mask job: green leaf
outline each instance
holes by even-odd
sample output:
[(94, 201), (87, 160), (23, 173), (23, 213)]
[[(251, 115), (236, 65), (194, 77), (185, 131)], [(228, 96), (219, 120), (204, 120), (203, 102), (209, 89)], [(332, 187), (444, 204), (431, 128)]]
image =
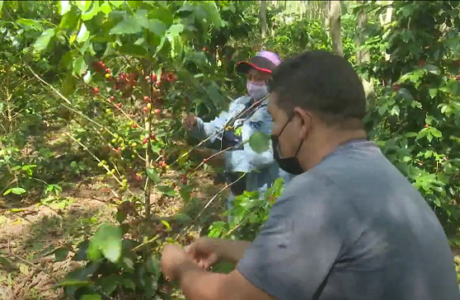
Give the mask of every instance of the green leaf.
[(257, 153), (261, 153), (268, 150), (270, 142), (269, 144), (270, 137), (262, 132), (256, 131), (251, 136), (249, 140), (249, 145), (252, 149), (254, 151)]
[(393, 115), (399, 116), (400, 112), (400, 110), (399, 106), (396, 105), (392, 107), (390, 111), (390, 114)]
[(122, 279), (121, 275), (115, 274), (110, 274), (109, 276), (103, 277), (98, 280), (97, 281), (97, 285), (101, 288), (103, 292), (110, 295), (111, 294), (115, 291), (119, 283), (121, 283)]
[(87, 259), (91, 260), (92, 261), (97, 261), (102, 258), (102, 252), (100, 248), (98, 243), (92, 240), (91, 239), (88, 248), (86, 252)]
[(438, 75), (440, 74), (440, 69), (437, 67), (431, 64), (427, 64), (422, 67), (425, 69), (429, 72), (433, 74)]
[(86, 240), (82, 242), (77, 246), (78, 250), (72, 260), (77, 261), (83, 261), (87, 260), (87, 253), (89, 246), (90, 242), (87, 240)]
[(88, 84), (91, 82), (92, 78), (91, 70), (90, 72), (89, 69), (83, 77), (84, 82)]
[(22, 188), (11, 188), (9, 189), (2, 194), (5, 196), (11, 193), (12, 193), (16, 195), (18, 195), (22, 194), (26, 192), (26, 190)]
[[(90, 242), (90, 249), (97, 249), (101, 250), (102, 254), (110, 261), (115, 263), (120, 259), (122, 247), (122, 231), (120, 227), (116, 227), (111, 225), (102, 225), (96, 232), (92, 238)], [(90, 251), (88, 250), (88, 256)]]
[(107, 43), (107, 46), (102, 58), (107, 58), (105, 57), (113, 55), (117, 52), (116, 51), (113, 45), (115, 43)]
[(148, 57), (148, 53), (146, 49), (141, 46), (133, 44), (129, 44), (127, 43), (123, 45), (118, 49), (121, 54), (144, 58)]
[(79, 9), (84, 13), (85, 12), (89, 9), (93, 1), (82, 1), (76, 0), (78, 1), (74, 1), (74, 2)]
[(11, 193), (12, 193), (16, 195), (20, 195), (26, 193), (26, 190), (22, 188), (18, 187), (14, 188), (11, 189)]
[(409, 41), (414, 39), (414, 35), (409, 31), (403, 30), (402, 34), (401, 32), (400, 35), (401, 38), (403, 42), (404, 40), (404, 43), (408, 43)]
[(167, 221), (163, 220), (161, 220), (161, 222), (167, 229), (167, 231), (171, 231), (172, 230), (170, 225)]
[(199, 4), (203, 6), (206, 11), (207, 15), (206, 19), (207, 19), (216, 27), (222, 27), (223, 25), (220, 13), (215, 2), (216, 1), (205, 1), (201, 2), (196, 2)]
[(143, 9), (139, 9), (141, 10), (137, 10), (134, 17), (137, 21), (139, 25), (143, 28), (146, 28), (148, 25), (148, 21), (147, 17), (148, 15), (148, 11)]
[(121, 6), (125, 1), (109, 1), (111, 5), (112, 5), (117, 8)]
[(409, 132), (405, 134), (405, 137), (416, 137), (417, 135), (417, 133), (413, 132)]
[(80, 14), (78, 10), (79, 9), (71, 9), (70, 11), (63, 16), (59, 25), (60, 28), (65, 29), (69, 29), (73, 31), (75, 30), (78, 25), (78, 24), (80, 21)]
[(102, 5), (101, 4), (100, 11), (101, 11), (105, 14), (108, 15), (112, 10), (112, 9), (109, 3), (105, 1)]
[(412, 100), (413, 98), (409, 91), (405, 88), (400, 88), (398, 92), (398, 96), (399, 95), (403, 97), (403, 99), (408, 100)]
[(92, 282), (90, 281), (85, 280), (69, 279), (63, 279), (57, 283), (57, 286), (65, 287), (66, 286), (72, 286), (76, 287), (80, 286), (80, 287), (84, 286), (88, 286), (92, 285)]
[(140, 7), (143, 3), (143, 1), (139, 1), (135, 0), (133, 1), (127, 1), (127, 2), (131, 8), (136, 9)]
[(168, 34), (173, 37), (178, 35), (183, 32), (184, 28), (185, 27), (181, 24), (173, 24), (168, 30)]
[(166, 196), (170, 197), (174, 197), (175, 195), (175, 190), (172, 188), (168, 186), (156, 186), (156, 188)]
[(17, 23), (23, 27), (34, 30), (39, 31), (43, 31), (43, 27), (41, 23), (39, 21), (31, 19), (26, 19), (22, 18), (17, 20)]
[(460, 81), (452, 80), (454, 81), (449, 82), (449, 86), (451, 93), (455, 96), (460, 96)]
[(109, 261), (113, 262), (117, 262), (121, 256), (122, 242), (122, 233), (121, 228), (117, 227), (109, 226), (102, 231), (105, 237), (105, 241), (102, 247), (102, 253)]
[(85, 13), (81, 16), (81, 18), (83, 21), (87, 21), (90, 20), (100, 12), (99, 1), (91, 1), (93, 2), (91, 10)]
[(442, 136), (442, 132), (435, 128), (431, 127), (430, 129), (430, 133), (435, 137), (437, 138), (441, 138)]
[(69, 249), (67, 248), (59, 248), (54, 251), (55, 259), (56, 262), (64, 261), (67, 257), (69, 252)]
[(116, 25), (110, 30), (110, 34), (115, 35), (131, 34), (135, 34), (141, 32), (142, 28), (136, 18), (132, 16), (126, 16), (123, 20)]
[(76, 80), (74, 76), (73, 76), (71, 72), (68, 72), (62, 85), (62, 92), (64, 96), (68, 96), (72, 94), (74, 91), (76, 84)]
[(71, 5), (70, 1), (59, 1), (58, 5), (59, 7), (59, 12), (61, 16), (65, 14), (69, 11), (71, 10)]
[(147, 259), (145, 265), (147, 272), (148, 272), (153, 275), (156, 280), (158, 280), (161, 274), (161, 270), (159, 261), (152, 255), (150, 255)]
[(184, 203), (188, 203), (190, 201), (191, 197), (191, 193), (193, 189), (193, 187), (191, 186), (185, 185), (183, 186), (182, 186), (179, 192), (182, 199), (183, 199)]
[(126, 272), (130, 273), (134, 271), (134, 267), (135, 263), (134, 263), (136, 259), (131, 257), (128, 257), (127, 255), (123, 255), (121, 259), (119, 263), (119, 264), (123, 269)]
[(146, 172), (148, 176), (154, 183), (158, 183), (160, 182), (160, 178), (157, 173), (156, 173), (154, 169), (150, 168), (149, 167), (146, 171)]
[(135, 282), (134, 284), (133, 280), (126, 278), (125, 277), (122, 281), (122, 286), (127, 289), (135, 290)]
[(234, 264), (227, 262), (219, 262), (213, 268), (213, 272), (218, 273), (224, 274), (228, 274), (234, 270), (235, 268)]
[(78, 43), (84, 42), (89, 38), (90, 34), (90, 33), (87, 29), (84, 23), (82, 23), (81, 27), (76, 39)]
[(84, 295), (79, 299), (84, 300), (102, 300), (101, 296), (97, 294), (86, 294), (88, 295)]
[(205, 89), (206, 93), (214, 106), (219, 107), (224, 107), (225, 110), (227, 105), (227, 100), (221, 93), (220, 87), (214, 82), (211, 82)]
[(388, 109), (388, 105), (389, 104), (386, 103), (382, 104), (380, 107), (379, 105), (378, 112), (379, 114), (383, 116), (386, 112)]
[(429, 94), (432, 99), (435, 98), (438, 92), (438, 89), (436, 88), (430, 88), (429, 90)]
[(149, 31), (155, 34), (156, 36), (161, 37), (164, 35), (167, 29), (166, 25), (161, 21), (159, 20), (153, 19), (149, 19), (146, 27)]
[(416, 140), (417, 138), (417, 140), (427, 136), (428, 132), (427, 128), (423, 128), (418, 134)]
[(55, 34), (55, 30), (53, 29), (46, 29), (42, 34), (35, 42), (34, 44), (34, 48), (35, 50), (40, 52), (44, 50), (48, 47), (49, 44), (51, 39), (53, 38)]
[(117, 222), (121, 224), (121, 222), (122, 224), (127, 217), (127, 214), (123, 211), (122, 210), (118, 210), (116, 214), (116, 218)]
[(80, 56), (80, 57), (76, 59), (73, 63), (73, 74), (74, 74), (79, 77), (87, 71), (88, 67), (85, 61), (84, 57)]

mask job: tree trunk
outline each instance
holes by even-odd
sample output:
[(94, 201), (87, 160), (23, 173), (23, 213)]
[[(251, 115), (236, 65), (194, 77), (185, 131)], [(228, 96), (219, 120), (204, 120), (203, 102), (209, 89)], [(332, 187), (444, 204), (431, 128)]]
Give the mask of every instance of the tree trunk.
[(332, 39), (332, 46), (334, 54), (338, 55), (343, 56), (343, 49), (341, 33), (341, 16), (340, 1), (329, 1), (329, 24), (330, 32)]
[(260, 27), (261, 32), (261, 36), (264, 40), (266, 38), (267, 26), (267, 17), (266, 15), (267, 3), (265, 0), (261, 0), (260, 7), (260, 14), (259, 12), (260, 23), (261, 29)]
[[(379, 16), (381, 26), (384, 27), (391, 23), (392, 18), (393, 8), (391, 5), (393, 1), (389, 1), (386, 3), (388, 6), (386, 12), (386, 13)], [(390, 54), (385, 53), (385, 60), (388, 61), (390, 60)]]
[[(363, 8), (358, 14), (357, 19), (357, 37), (356, 44), (358, 48), (364, 44), (367, 37), (367, 36), (365, 32), (368, 20), (367, 14)], [(370, 61), (370, 57), (369, 50), (367, 49), (362, 49), (357, 51), (357, 63), (358, 65), (369, 62)], [(360, 1), (358, 2), (362, 2), (364, 1)]]
[[(357, 19), (357, 36), (356, 45), (358, 49), (360, 46), (364, 45), (367, 35), (365, 31), (367, 26), (368, 18), (367, 13), (363, 7), (358, 14)], [(369, 106), (372, 107), (375, 105), (374, 100), (375, 95), (374, 90), (372, 83), (365, 78), (361, 77), (362, 82), (366, 96), (366, 99), (368, 99)], [(370, 54), (368, 49), (361, 49), (357, 51), (356, 57), (357, 61), (357, 65), (361, 65), (370, 62)], [(364, 3), (364, 1), (359, 1), (360, 4)]]

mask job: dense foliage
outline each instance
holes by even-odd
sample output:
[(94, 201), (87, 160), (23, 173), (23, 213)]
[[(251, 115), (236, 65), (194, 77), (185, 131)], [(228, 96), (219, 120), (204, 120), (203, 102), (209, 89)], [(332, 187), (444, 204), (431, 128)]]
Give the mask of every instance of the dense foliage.
[[(164, 242), (188, 242), (193, 231), (216, 237), (252, 239), (266, 218), (271, 205), (282, 192), (282, 182), (278, 181), (264, 196), (250, 191), (236, 198), (233, 210), (226, 212), (212, 202), (225, 201), (227, 185), (206, 200), (197, 196), (203, 172), (211, 175), (218, 171), (193, 155), (201, 144), (189, 139), (182, 125), (183, 115), (192, 111), (208, 120), (227, 108), (230, 100), (245, 93), (245, 80), (234, 73), (235, 63), (264, 48), (277, 52), (286, 57), (308, 49), (333, 49), (326, 1), (299, 2), (209, 1), (1, 1), (0, 8), (0, 194), (9, 212), (31, 202), (46, 206), (62, 202), (65, 192), (78, 187), (77, 182), (89, 180), (101, 189), (109, 189), (115, 209), (112, 218), (100, 226), (95, 221), (90, 232), (76, 236), (48, 251), (59, 261), (73, 260), (79, 266), (56, 280), (70, 299), (168, 299), (176, 295), (162, 277), (158, 267), (157, 254)], [(354, 64), (362, 77), (372, 87), (369, 96), (369, 112), (366, 118), (370, 138), (376, 140), (386, 155), (416, 186), (439, 216), (454, 248), (458, 245), (460, 175), (460, 74), (459, 10), (457, 1), (438, 1), (426, 2), (404, 1), (386, 2), (348, 1), (341, 4), (341, 30), (343, 55)], [(200, 212), (163, 213), (166, 202), (175, 200), (185, 207), (205, 202)], [(247, 142), (262, 150), (269, 142), (259, 136)], [(0, 252), (0, 262), (9, 261), (7, 253)], [(261, 5), (266, 5), (265, 23), (260, 13)], [(233, 215), (232, 222), (227, 221), (227, 214)]]

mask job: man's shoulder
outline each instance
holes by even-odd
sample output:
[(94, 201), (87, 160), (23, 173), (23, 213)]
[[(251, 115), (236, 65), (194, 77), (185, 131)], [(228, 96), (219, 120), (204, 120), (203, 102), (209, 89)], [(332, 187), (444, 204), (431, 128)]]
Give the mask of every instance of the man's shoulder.
[(329, 178), (325, 173), (318, 170), (312, 170), (294, 177), (287, 185), (285, 189), (285, 195), (296, 198), (305, 196), (308, 194), (313, 194), (320, 193), (324, 192), (325, 188), (338, 188), (338, 186), (334, 184), (334, 181)]
[(283, 194), (277, 201), (273, 208), (275, 210), (283, 211), (288, 210), (296, 212), (296, 214), (300, 216), (310, 212), (312, 210), (328, 207), (328, 210), (341, 210), (341, 206), (347, 205), (346, 201), (339, 201), (347, 195), (342, 191), (340, 186), (336, 184), (333, 180), (324, 173), (312, 170), (296, 176), (289, 181), (286, 186)]

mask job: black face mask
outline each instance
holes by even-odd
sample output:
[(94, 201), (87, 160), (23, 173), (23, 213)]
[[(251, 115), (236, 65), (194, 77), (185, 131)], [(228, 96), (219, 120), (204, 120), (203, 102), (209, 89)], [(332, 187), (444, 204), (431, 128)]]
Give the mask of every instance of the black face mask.
[(303, 143), (303, 139), (301, 142), (294, 156), (293, 157), (281, 158), (280, 155), (280, 150), (279, 138), (283, 132), (287, 125), (292, 119), (292, 116), (286, 123), (283, 127), (278, 135), (272, 135), (271, 137), (273, 150), (273, 154), (274, 158), (277, 162), (281, 169), (293, 175), (298, 175), (303, 173), (304, 171), (302, 168), (300, 163), (297, 158), (298, 153)]

